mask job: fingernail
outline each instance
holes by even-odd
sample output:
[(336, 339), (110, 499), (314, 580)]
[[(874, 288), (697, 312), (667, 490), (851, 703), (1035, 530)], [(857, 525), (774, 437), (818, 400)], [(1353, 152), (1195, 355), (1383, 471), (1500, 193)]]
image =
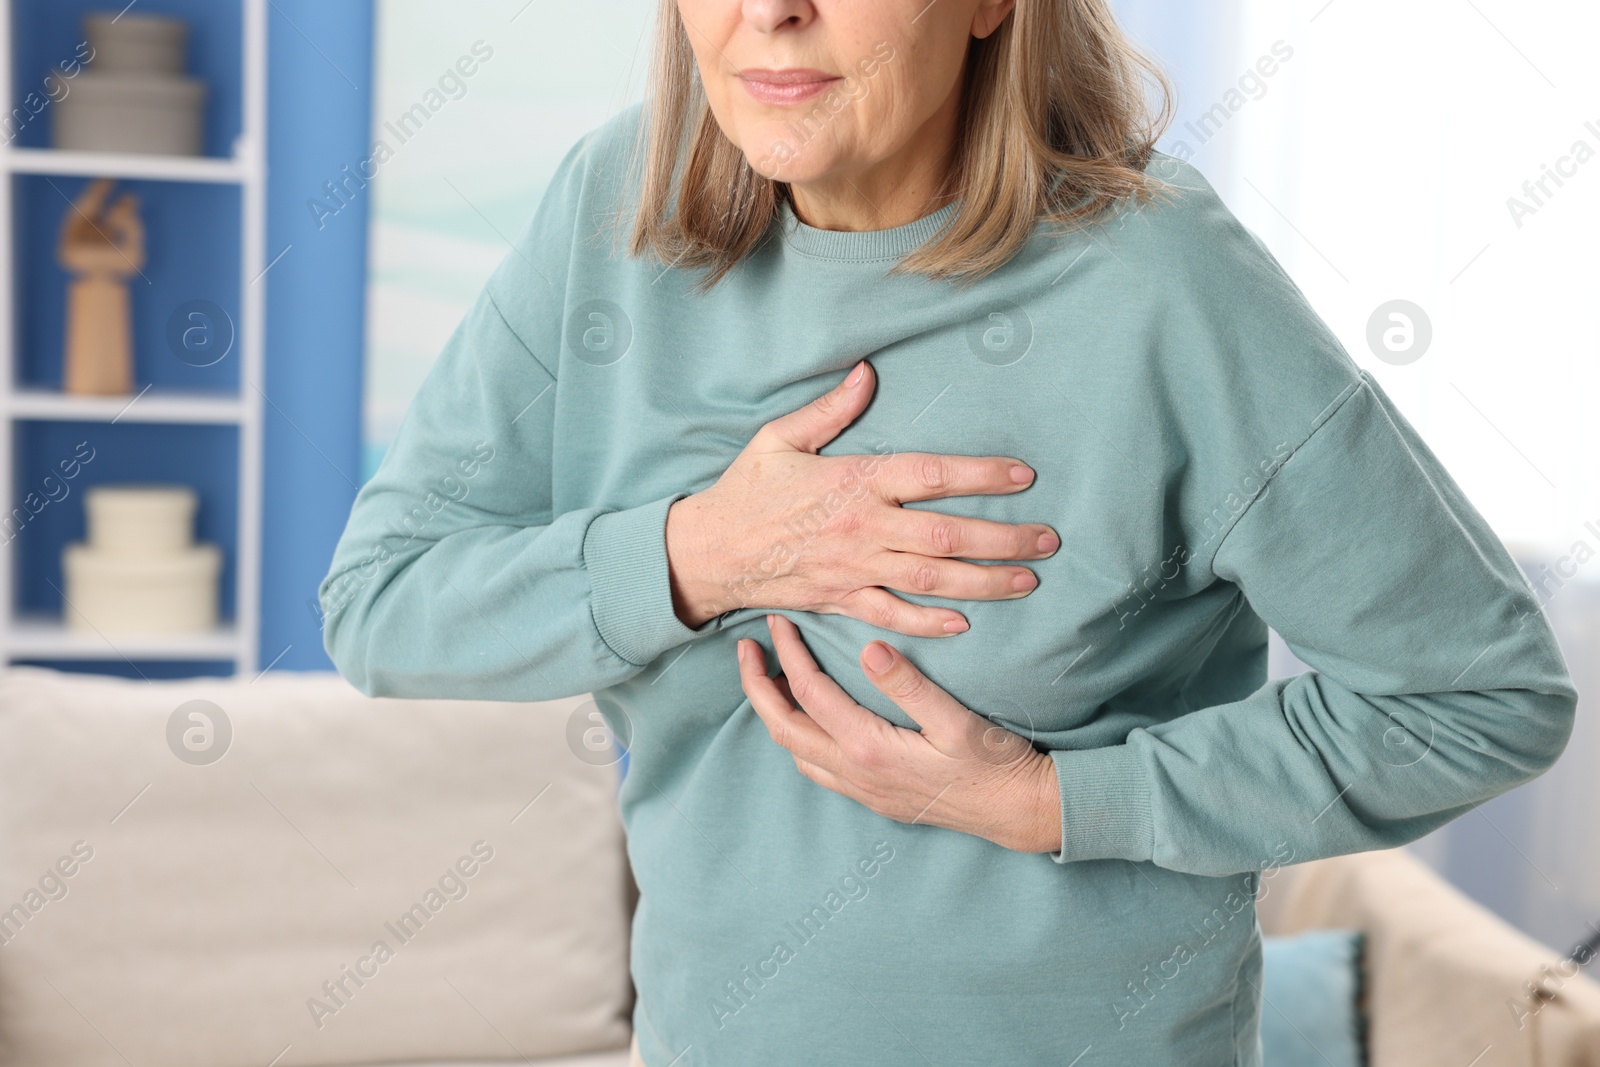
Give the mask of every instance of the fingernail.
[(853, 387), (859, 385), (863, 378), (866, 364), (865, 361), (861, 361), (856, 366), (854, 370), (846, 380), (845, 384), (849, 387)]
[(766, 614), (765, 620), (770, 629), (774, 626), (775, 620), (775, 615), (771, 614)]
[(736, 642), (736, 653), (738, 661), (742, 663), (746, 660), (746, 648), (742, 639)]
[(1054, 552), (1059, 549), (1061, 542), (1058, 536), (1053, 533), (1046, 533), (1039, 536), (1037, 547), (1039, 552), (1045, 554), (1049, 554)]
[(875, 641), (868, 644), (863, 651), (863, 660), (867, 668), (875, 673), (882, 673), (888, 670), (893, 664), (893, 655), (887, 646), (880, 642)]
[(1011, 480), (1017, 484), (1025, 484), (1034, 479), (1034, 472), (1027, 466), (1018, 464), (1011, 467), (1009, 472)]
[(1012, 589), (1019, 593), (1028, 592), (1037, 587), (1037, 578), (1032, 572), (1024, 571), (1017, 574), (1012, 581)]
[(958, 618), (948, 620), (944, 623), (942, 628), (946, 633), (955, 634), (965, 632), (970, 628), (968, 622), (964, 619)]

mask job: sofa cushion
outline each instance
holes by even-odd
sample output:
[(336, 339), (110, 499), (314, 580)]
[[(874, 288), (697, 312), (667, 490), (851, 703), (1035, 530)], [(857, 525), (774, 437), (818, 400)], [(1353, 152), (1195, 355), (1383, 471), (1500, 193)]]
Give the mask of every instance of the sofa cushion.
[(615, 800), (616, 770), (570, 748), (568, 726), (582, 699), (526, 704), (367, 699), (335, 675), (266, 675), (257, 680), (132, 681), (16, 667), (0, 679), (0, 1062), (59, 1067), (236, 1067), (535, 1058), (622, 1047), (628, 1041), (627, 872)]
[(1349, 930), (1313, 930), (1290, 937), (1264, 937), (1261, 1033), (1264, 1063), (1273, 1067), (1361, 1067), (1364, 1063), (1364, 1025), (1361, 1012), (1361, 932)]

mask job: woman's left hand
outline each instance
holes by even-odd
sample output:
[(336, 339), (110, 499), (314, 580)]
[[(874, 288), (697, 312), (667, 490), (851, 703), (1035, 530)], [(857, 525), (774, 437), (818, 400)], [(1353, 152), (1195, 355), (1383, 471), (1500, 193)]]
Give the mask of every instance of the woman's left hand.
[(1061, 848), (1061, 809), (1053, 761), (1024, 738), (970, 711), (924, 676), (903, 655), (879, 640), (863, 647), (860, 662), (868, 679), (922, 728), (920, 732), (897, 727), (852, 700), (846, 692), (818, 668), (791, 620), (770, 614), (768, 623), (783, 674), (768, 678), (762, 645), (748, 638), (737, 642), (742, 689), (777, 743), (792, 754), (800, 774), (897, 822), (935, 825), (984, 838), (1019, 852), (1054, 852)]

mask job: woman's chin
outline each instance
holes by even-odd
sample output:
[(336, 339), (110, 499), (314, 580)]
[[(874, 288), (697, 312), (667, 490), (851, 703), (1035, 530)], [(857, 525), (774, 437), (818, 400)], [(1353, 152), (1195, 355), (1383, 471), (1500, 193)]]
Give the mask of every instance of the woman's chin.
[(793, 185), (813, 182), (827, 175), (834, 161), (819, 158), (818, 154), (794, 150), (784, 142), (777, 142), (772, 148), (764, 153), (747, 153), (746, 157), (752, 168), (764, 178)]

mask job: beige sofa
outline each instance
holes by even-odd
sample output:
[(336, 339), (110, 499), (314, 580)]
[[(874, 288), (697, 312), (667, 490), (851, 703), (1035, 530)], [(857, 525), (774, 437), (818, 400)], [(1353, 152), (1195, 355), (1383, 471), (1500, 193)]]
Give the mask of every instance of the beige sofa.
[(1364, 930), (1369, 1063), (1380, 1067), (1600, 1067), (1600, 987), (1587, 975), (1600, 969), (1599, 960), (1585, 973), (1562, 963), (1561, 954), (1530, 940), (1455, 890), (1404, 849), (1342, 857), (1284, 869), (1265, 880), (1257, 911), (1264, 933), (1291, 934), (1324, 927)]
[(272, 1067), (410, 1061), (532, 1061), (543, 1067), (624, 1067), (632, 991), (627, 968), (628, 874), (615, 802), (616, 770), (568, 747), (568, 727), (579, 700), (534, 705), (370, 700), (333, 675), (267, 675), (252, 681), (133, 682), (17, 668), (0, 675), (0, 910), (0, 1063), (29, 1067)]
[[(256, 680), (127, 681), (20, 668), (0, 673), (0, 1064), (34, 1067), (265, 1067), (412, 1062), (525, 1062), (544, 1067), (625, 1067), (630, 1003), (626, 939), (631, 890), (615, 803), (616, 767), (592, 745), (593, 704), (581, 699), (535, 704), (368, 700), (334, 675), (269, 674)], [(1268, 932), (1351, 925), (1368, 930), (1374, 1067), (1501, 1067), (1600, 1064), (1600, 989), (1582, 976), (1565, 981), (1519, 1031), (1506, 1003), (1552, 954), (1466, 902), (1404, 853), (1382, 853), (1278, 871), (1267, 882), (1261, 917)]]

